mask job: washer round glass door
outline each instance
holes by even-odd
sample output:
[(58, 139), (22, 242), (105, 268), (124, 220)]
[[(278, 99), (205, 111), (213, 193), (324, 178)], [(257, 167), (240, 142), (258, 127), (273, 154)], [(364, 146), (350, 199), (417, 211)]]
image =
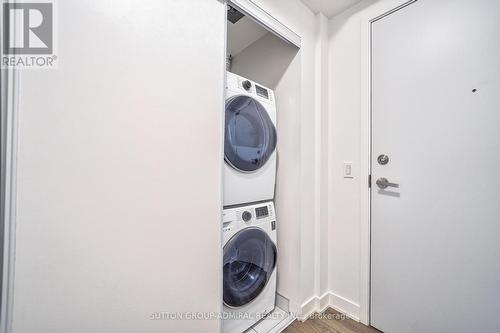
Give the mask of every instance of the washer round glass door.
[(251, 302), (262, 292), (270, 278), (275, 267), (277, 256), (277, 251), (275, 245), (270, 238), (262, 229), (249, 227), (235, 234), (224, 247), (223, 262), (223, 298), (224, 302), (227, 306), (235, 308), (243, 306)]
[(225, 143), (224, 147), (225, 159), (229, 164), (239, 171), (248, 172), (256, 171), (266, 163), (276, 148), (277, 136), (275, 127), (266, 110), (258, 101), (251, 97), (241, 95), (231, 98), (226, 101), (225, 110)]

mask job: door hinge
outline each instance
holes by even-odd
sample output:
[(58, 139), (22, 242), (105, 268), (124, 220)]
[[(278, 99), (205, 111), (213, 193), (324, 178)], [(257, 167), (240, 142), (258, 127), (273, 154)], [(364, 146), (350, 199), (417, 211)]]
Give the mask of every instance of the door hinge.
[(371, 188), (372, 184), (371, 186), (372, 180), (372, 176), (370, 173), (368, 176), (368, 187)]

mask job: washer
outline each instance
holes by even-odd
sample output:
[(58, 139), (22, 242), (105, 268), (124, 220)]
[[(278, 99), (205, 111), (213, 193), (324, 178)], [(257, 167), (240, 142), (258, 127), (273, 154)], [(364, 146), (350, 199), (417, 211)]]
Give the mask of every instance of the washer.
[(276, 172), (276, 147), (277, 143), (276, 122), (276, 109), (274, 92), (270, 89), (235, 74), (227, 72), (226, 99), (225, 107), (224, 170), (224, 206), (230, 206), (268, 200), (272, 200), (274, 195)]
[(272, 202), (251, 205), (223, 210), (223, 310), (222, 333), (242, 333), (264, 317), (274, 309), (275, 305), (277, 267), (277, 247), (276, 242), (277, 236), (274, 206)]

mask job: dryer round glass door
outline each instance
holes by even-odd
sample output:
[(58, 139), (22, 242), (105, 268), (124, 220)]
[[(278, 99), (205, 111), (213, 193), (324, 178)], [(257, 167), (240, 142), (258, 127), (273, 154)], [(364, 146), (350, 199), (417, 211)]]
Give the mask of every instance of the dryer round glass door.
[(277, 136), (275, 127), (267, 112), (260, 102), (248, 96), (236, 96), (226, 101), (225, 110), (225, 142), (224, 149), (226, 162), (239, 171), (248, 172), (256, 171), (266, 163), (276, 148)]
[(264, 289), (271, 276), (276, 264), (277, 254), (276, 246), (267, 234), (261, 228), (247, 228), (234, 235), (224, 247), (223, 264), (223, 299), (225, 304), (230, 307), (235, 308), (243, 306), (254, 300)]

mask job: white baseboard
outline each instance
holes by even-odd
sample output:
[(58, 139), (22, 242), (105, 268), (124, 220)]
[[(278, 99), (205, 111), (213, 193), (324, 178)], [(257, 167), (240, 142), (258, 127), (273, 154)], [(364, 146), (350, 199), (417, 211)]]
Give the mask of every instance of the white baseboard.
[(308, 300), (301, 305), (301, 309), (300, 312), (296, 316), (298, 320), (303, 321), (307, 320), (311, 315), (319, 311), (319, 297), (315, 296), (313, 296)]
[(297, 315), (297, 319), (301, 321), (307, 320), (312, 314), (317, 313), (323, 312), (329, 305), (329, 294), (328, 292), (320, 296), (314, 296), (302, 304), (300, 313)]
[(303, 321), (307, 320), (312, 314), (316, 313), (320, 313), (330, 307), (346, 315), (354, 320), (359, 321), (360, 315), (360, 306), (356, 303), (349, 300), (341, 296), (337, 295), (332, 292), (327, 292), (320, 296), (314, 296), (302, 304), (300, 313), (297, 315), (297, 319)]
[(330, 293), (330, 307), (340, 312), (345, 314), (352, 319), (359, 322), (360, 314), (360, 305), (334, 293)]

